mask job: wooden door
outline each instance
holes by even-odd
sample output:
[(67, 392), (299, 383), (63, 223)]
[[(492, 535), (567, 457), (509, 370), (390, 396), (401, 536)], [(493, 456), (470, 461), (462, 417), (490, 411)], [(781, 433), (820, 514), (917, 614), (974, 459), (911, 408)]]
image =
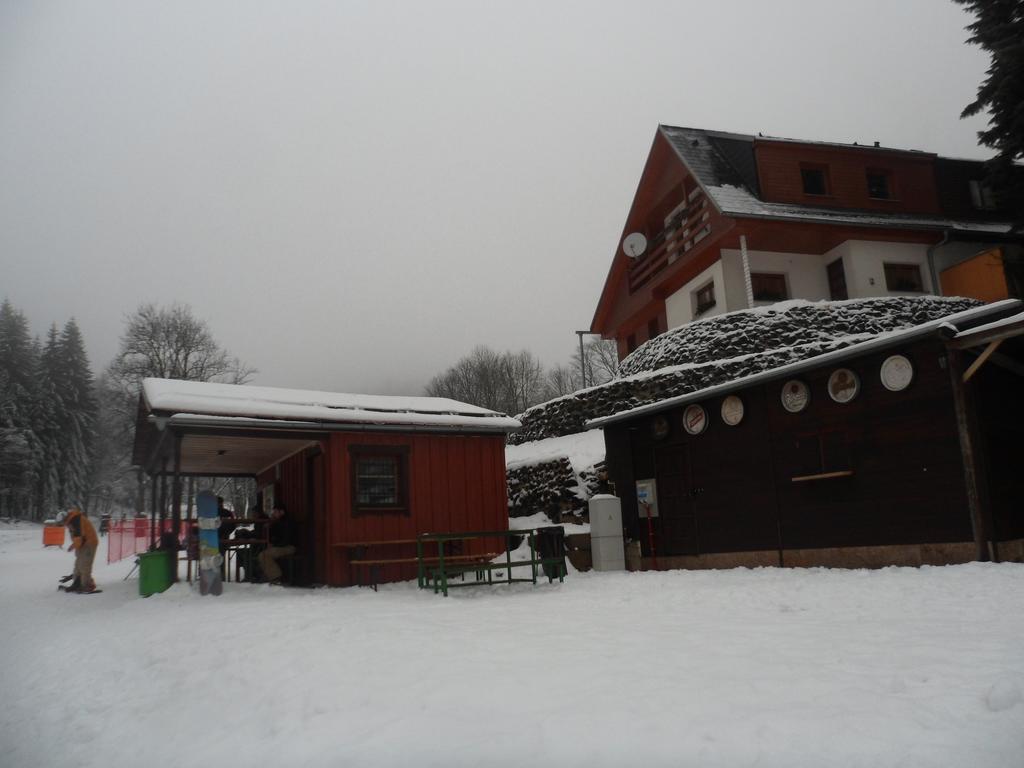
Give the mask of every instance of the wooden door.
[(660, 541), (654, 542), (659, 554), (674, 555), (696, 554), (698, 550), (695, 509), (692, 490), (691, 471), (687, 445), (656, 447), (655, 454), (655, 467), (658, 495)]

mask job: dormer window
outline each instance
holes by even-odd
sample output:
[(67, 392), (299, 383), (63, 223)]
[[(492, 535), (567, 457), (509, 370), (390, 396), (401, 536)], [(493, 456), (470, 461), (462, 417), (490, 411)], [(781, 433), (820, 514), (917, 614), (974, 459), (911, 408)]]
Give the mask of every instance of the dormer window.
[(871, 199), (886, 200), (893, 199), (891, 179), (891, 172), (886, 170), (874, 169), (868, 169), (866, 174), (868, 195)]
[(971, 180), (969, 183), (970, 194), (973, 207), (979, 210), (994, 210), (996, 206), (995, 196), (992, 191), (990, 186), (982, 180)]
[(820, 165), (802, 164), (800, 168), (803, 188), (803, 192), (808, 195), (816, 195), (823, 196), (830, 195), (828, 171), (828, 167), (824, 165)]

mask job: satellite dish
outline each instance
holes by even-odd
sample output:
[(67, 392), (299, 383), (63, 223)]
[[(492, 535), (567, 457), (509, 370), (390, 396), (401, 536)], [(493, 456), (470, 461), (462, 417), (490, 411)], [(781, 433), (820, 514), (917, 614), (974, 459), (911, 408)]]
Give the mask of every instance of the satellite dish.
[(622, 243), (622, 248), (624, 253), (631, 258), (635, 259), (645, 252), (647, 245), (647, 239), (641, 232), (635, 232), (626, 236)]

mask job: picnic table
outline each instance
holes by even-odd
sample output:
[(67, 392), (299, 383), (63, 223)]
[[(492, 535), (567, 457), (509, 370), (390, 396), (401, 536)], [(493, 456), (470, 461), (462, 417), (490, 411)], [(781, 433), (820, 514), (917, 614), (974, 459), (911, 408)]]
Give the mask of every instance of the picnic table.
[(417, 538), (405, 539), (345, 542), (333, 546), (349, 550), (349, 564), (355, 575), (355, 581), (358, 586), (364, 586), (364, 581), (376, 591), (378, 586), (382, 567), (397, 565), (416, 566), (420, 574), (420, 586), (422, 587), (422, 569), (425, 565), (439, 561), (441, 556), (449, 563), (469, 564), (488, 561), (497, 556), (497, 551), (465, 555), (462, 551), (462, 541), (454, 541), (443, 547), (438, 557), (424, 557), (418, 550), (416, 555), (393, 551), (397, 549), (408, 549), (420, 542)]
[[(538, 569), (542, 569), (550, 584), (556, 575), (561, 583), (566, 575), (564, 552), (564, 528), (554, 527), (516, 530), (421, 534), (417, 539), (418, 583), (420, 588), (433, 586), (435, 594), (440, 591), (447, 597), (449, 588), (464, 586), (481, 586), (503, 583), (525, 582), (537, 585)], [(474, 540), (479, 538), (504, 540), (505, 559), (496, 561), (492, 559), (467, 562), (445, 555), (446, 546), (452, 542)], [(530, 558), (523, 560), (512, 560), (512, 538), (526, 537), (530, 551)], [(530, 576), (513, 576), (513, 569), (529, 567)], [(459, 582), (452, 583), (451, 577), (459, 577)], [(475, 578), (468, 582), (465, 577), (470, 574)], [(432, 555), (433, 545), (437, 546), (436, 555)]]

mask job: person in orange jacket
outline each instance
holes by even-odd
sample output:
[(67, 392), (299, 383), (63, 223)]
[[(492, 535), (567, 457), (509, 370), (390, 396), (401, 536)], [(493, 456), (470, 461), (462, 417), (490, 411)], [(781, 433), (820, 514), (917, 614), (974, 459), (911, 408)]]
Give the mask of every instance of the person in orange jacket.
[(72, 584), (68, 586), (68, 591), (77, 591), (90, 592), (95, 590), (96, 586), (92, 576), (92, 567), (98, 545), (98, 538), (94, 526), (78, 507), (71, 507), (65, 520), (65, 524), (70, 533), (72, 542), (68, 549), (76, 553)]

